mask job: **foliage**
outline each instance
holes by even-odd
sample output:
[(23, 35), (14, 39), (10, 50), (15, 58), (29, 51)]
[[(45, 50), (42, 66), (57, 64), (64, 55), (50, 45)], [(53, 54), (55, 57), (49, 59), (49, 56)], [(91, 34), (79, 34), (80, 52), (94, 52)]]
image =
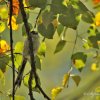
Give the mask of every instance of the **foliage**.
[[(60, 39), (59, 40), (55, 47), (54, 54), (57, 54), (61, 52), (59, 51), (63, 51), (64, 47), (67, 45), (67, 41), (65, 37), (66, 33), (67, 33), (67, 29), (71, 29), (75, 31), (76, 38), (74, 42), (73, 43), (73, 48), (72, 53), (70, 56), (71, 63), (70, 66), (68, 66), (70, 70), (65, 72), (67, 73), (63, 75), (62, 85), (52, 89), (51, 93), (52, 97), (51, 96), (52, 100), (55, 100), (56, 96), (60, 93), (64, 91), (61, 91), (66, 88), (66, 85), (68, 87), (69, 82), (71, 78), (75, 83), (78, 87), (80, 80), (81, 82), (81, 78), (80, 76), (73, 73), (74, 72), (71, 71), (76, 69), (81, 72), (86, 66), (86, 64), (88, 60), (89, 55), (86, 50), (90, 50), (92, 53), (91, 58), (96, 59), (92, 62), (91, 66), (91, 70), (94, 71), (98, 71), (100, 68), (100, 51), (99, 53), (100, 47), (100, 29), (99, 31), (100, 25), (100, 12), (97, 12), (96, 14), (89, 10), (89, 8), (80, 0), (23, 0), (24, 8), (28, 20), (33, 17), (35, 23), (31, 22), (28, 22), (28, 26), (30, 27), (30, 31), (34, 30), (35, 31), (40, 34), (38, 35), (44, 39), (40, 42), (40, 46), (38, 50), (37, 56), (35, 58), (35, 62), (36, 72), (38, 68), (39, 69), (42, 69), (41, 66), (43, 58), (45, 55), (47, 48), (46, 41), (44, 40), (48, 39), (51, 41), (54, 37), (56, 33), (57, 33)], [(11, 48), (10, 47), (8, 42), (2, 38), (5, 35), (4, 32), (10, 30), (10, 24), (9, 26), (10, 21), (9, 12), (10, 3), (8, 0), (0, 0), (0, 79), (4, 79), (4, 75), (7, 71), (6, 69), (7, 65), (10, 66), (11, 60), (11, 56), (9, 52)], [(14, 32), (18, 32), (19, 28), (23, 31), (19, 34), (21, 35), (24, 41), (24, 37), (26, 37), (26, 29), (23, 23), (23, 20), (18, 0), (12, 0), (13, 2), (13, 10), (12, 12), (13, 16), (11, 17), (11, 21), (13, 33), (14, 37), (15, 36)], [(13, 49), (14, 53), (14, 60), (15, 66), (18, 72), (19, 65), (21, 65), (22, 59), (23, 45), (23, 41), (21, 42), (18, 41), (13, 43), (15, 44)], [(80, 22), (84, 22), (85, 24), (89, 26), (86, 33), (82, 35), (86, 34), (86, 36), (85, 37), (81, 35), (82, 34), (78, 32), (78, 28), (80, 24)], [(82, 39), (80, 40), (84, 43), (80, 46), (84, 48), (84, 51), (78, 50), (76, 53), (75, 49), (77, 44), (77, 39)], [(23, 84), (29, 88), (28, 83), (29, 78), (29, 74), (25, 74), (25, 76), (23, 79)], [(40, 91), (36, 89), (36, 82), (35, 75), (32, 80), (32, 90), (40, 92)], [(95, 7), (96, 8), (100, 7), (100, 0), (92, 0)], [(34, 18), (34, 16), (31, 16), (31, 11), (37, 11), (38, 13), (36, 18)], [(15, 96), (15, 100), (23, 100), (26, 98), (19, 96)], [(94, 51), (96, 55), (94, 58)], [(40, 80), (38, 80), (39, 84), (40, 84)], [(31, 69), (27, 70), (30, 71), (30, 70)], [(12, 100), (12, 96), (11, 99)]]

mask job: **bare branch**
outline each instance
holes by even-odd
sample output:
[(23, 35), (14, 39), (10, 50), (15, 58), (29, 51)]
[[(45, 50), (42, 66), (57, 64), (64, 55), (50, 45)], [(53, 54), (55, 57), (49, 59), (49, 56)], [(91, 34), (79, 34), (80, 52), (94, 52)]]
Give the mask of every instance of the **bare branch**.
[(12, 65), (13, 69), (12, 67), (13, 75), (13, 92), (12, 90), (13, 94), (12, 92), (13, 95), (12, 96), (13, 100), (15, 100), (14, 96), (15, 94), (15, 83), (14, 85), (15, 79), (15, 68), (14, 61), (13, 48), (13, 42), (12, 29), (12, 25), (11, 20), (12, 18), (13, 6), (12, 7), (13, 2), (14, 1), (10, 0), (10, 9), (9, 7), (10, 11), (10, 16), (9, 17), (10, 21), (9, 19), (10, 31), (10, 40), (11, 54)]

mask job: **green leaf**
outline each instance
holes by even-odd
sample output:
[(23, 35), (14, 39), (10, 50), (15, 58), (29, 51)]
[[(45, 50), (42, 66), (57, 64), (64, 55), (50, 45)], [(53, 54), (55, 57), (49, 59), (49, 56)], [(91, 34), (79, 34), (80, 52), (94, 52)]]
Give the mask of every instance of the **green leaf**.
[(48, 0), (29, 0), (29, 4), (32, 6), (37, 7), (44, 9), (46, 7), (47, 1)]
[(55, 17), (53, 13), (53, 12), (47, 10), (43, 12), (42, 16), (42, 20), (44, 25), (47, 26), (55, 19)]
[(71, 58), (73, 62), (73, 63), (78, 70), (81, 71), (84, 67), (87, 59), (87, 55), (85, 54), (83, 53), (85, 52), (78, 52), (74, 54), (73, 54)]
[(47, 37), (48, 39), (52, 39), (55, 32), (55, 29), (52, 23), (50, 23), (47, 28)]
[(56, 46), (56, 48), (54, 52), (55, 53), (57, 53), (61, 51), (64, 47), (66, 43), (66, 41), (64, 40), (60, 40)]
[[(24, 36), (28, 35), (26, 33), (26, 30), (24, 25), (23, 23), (22, 30), (22, 35)], [(32, 24), (28, 23), (28, 24), (30, 28), (31, 31), (33, 27), (32, 28)]]
[(40, 69), (41, 71), (41, 59), (37, 56), (35, 56), (35, 64), (36, 68)]
[(18, 24), (21, 24), (23, 21), (22, 16), (20, 11), (16, 19), (16, 23)]
[[(23, 96), (15, 95), (15, 100), (25, 100), (25, 97)], [(10, 100), (13, 100), (11, 96), (10, 95)]]
[(76, 17), (78, 16), (74, 14), (76, 13), (75, 12), (72, 6), (68, 6), (68, 11), (67, 9), (65, 16), (64, 14), (60, 15), (58, 20), (59, 20), (60, 23), (64, 26), (68, 27), (69, 28), (76, 29), (79, 22)]
[[(21, 12), (20, 11), (16, 19), (16, 23), (19, 24), (23, 23), (23, 20)], [(26, 14), (28, 20), (29, 17), (29, 13)]]
[(17, 42), (15, 46), (14, 51), (16, 53), (22, 53), (24, 44), (23, 42)]
[(55, 14), (61, 14), (64, 13), (62, 14), (66, 13), (67, 9), (68, 8), (64, 5), (63, 4), (63, 0), (52, 0), (51, 9), (51, 11)]
[(46, 38), (51, 39), (52, 39), (55, 32), (55, 29), (52, 23), (50, 23), (46, 28), (43, 23), (39, 25), (38, 28), (39, 33)]
[(5, 78), (4, 74), (0, 68), (0, 80), (3, 86), (4, 84), (5, 86)]
[(64, 27), (62, 24), (59, 24), (57, 27), (57, 32), (59, 36), (60, 36), (63, 31)]
[[(90, 37), (88, 37), (88, 41), (90, 46), (94, 48), (96, 48), (99, 49), (98, 43), (97, 42), (98, 42), (98, 37), (97, 36), (90, 36)], [(100, 35), (100, 34), (99, 34)], [(100, 37), (100, 36), (99, 36)]]
[(41, 56), (45, 56), (46, 49), (46, 45), (45, 42), (41, 42), (40, 46), (38, 50), (38, 55)]
[(6, 67), (10, 60), (9, 56), (4, 54), (3, 54), (1, 55), (0, 56), (0, 70), (1, 68), (2, 72), (5, 72), (6, 71)]
[(76, 84), (78, 86), (80, 82), (81, 78), (80, 76), (76, 75), (71, 75), (72, 78)]
[(93, 16), (90, 14), (92, 13), (86, 12), (82, 15), (82, 20), (88, 23), (93, 23)]
[[(22, 62), (22, 54), (24, 43), (22, 42), (17, 42), (15, 46), (14, 54), (15, 52), (14, 56), (16, 57), (14, 58), (15, 62), (15, 67), (18, 68), (19, 68), (19, 66)], [(16, 55), (16, 53), (17, 53), (17, 54)]]

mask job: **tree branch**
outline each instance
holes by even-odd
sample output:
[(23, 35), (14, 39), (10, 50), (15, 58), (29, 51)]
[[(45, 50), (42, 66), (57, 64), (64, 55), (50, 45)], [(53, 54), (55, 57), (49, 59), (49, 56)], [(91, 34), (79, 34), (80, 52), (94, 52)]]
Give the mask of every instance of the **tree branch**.
[(13, 89), (12, 93), (13, 95), (12, 96), (13, 100), (15, 100), (14, 96), (15, 94), (15, 83), (14, 85), (15, 79), (15, 68), (14, 61), (13, 48), (13, 42), (12, 29), (12, 23), (11, 22), (12, 18), (13, 6), (12, 7), (13, 2), (14, 1), (10, 0), (10, 9), (9, 7), (10, 13), (9, 21), (10, 29), (10, 40), (11, 54), (12, 65), (13, 69), (12, 67), (13, 75)]
[(36, 85), (44, 96), (47, 100), (51, 100), (50, 99), (43, 91), (41, 87), (40, 89), (40, 86), (38, 82), (38, 77), (36, 71), (35, 63), (33, 51), (33, 44), (31, 35), (30, 31), (30, 27), (29, 27), (27, 19), (26, 14), (24, 9), (23, 0), (19, 0), (19, 4), (22, 16), (26, 31), (29, 42), (29, 49), (31, 64), (31, 70), (29, 80), (29, 91), (30, 99), (33, 100), (34, 100), (32, 92), (32, 75), (34, 75), (35, 79)]

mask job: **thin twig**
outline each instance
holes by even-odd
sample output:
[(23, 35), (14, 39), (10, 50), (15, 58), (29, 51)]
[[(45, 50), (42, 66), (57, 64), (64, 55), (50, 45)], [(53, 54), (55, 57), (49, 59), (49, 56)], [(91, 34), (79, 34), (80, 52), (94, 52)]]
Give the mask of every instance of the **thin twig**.
[(36, 18), (35, 25), (34, 26), (34, 30), (36, 27), (36, 25), (39, 17), (41, 13), (42, 9), (41, 8)]
[(14, 96), (15, 94), (15, 83), (14, 85), (15, 79), (15, 68), (14, 61), (13, 48), (13, 42), (12, 29), (12, 23), (11, 22), (12, 18), (13, 6), (12, 7), (13, 2), (14, 1), (10, 0), (10, 18), (9, 22), (10, 28), (10, 40), (11, 54), (12, 65), (13, 69), (12, 67), (13, 75), (13, 89), (12, 93), (13, 95), (12, 96), (13, 100), (15, 100)]

